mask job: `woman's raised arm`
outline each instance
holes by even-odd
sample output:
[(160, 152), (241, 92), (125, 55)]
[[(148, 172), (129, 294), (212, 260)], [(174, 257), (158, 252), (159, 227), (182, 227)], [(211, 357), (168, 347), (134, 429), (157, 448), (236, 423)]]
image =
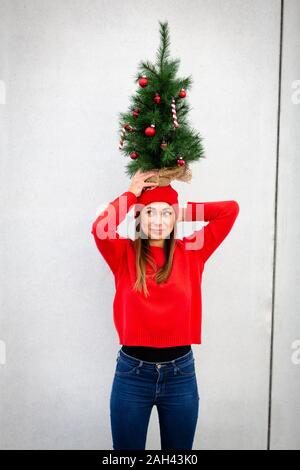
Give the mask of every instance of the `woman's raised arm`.
[(129, 242), (128, 238), (122, 237), (118, 234), (117, 229), (119, 225), (125, 218), (131, 207), (137, 203), (138, 197), (144, 188), (156, 186), (156, 182), (148, 183), (144, 180), (155, 174), (155, 172), (143, 172), (139, 169), (132, 178), (130, 186), (128, 190), (109, 203), (107, 207), (99, 214), (93, 223), (91, 232), (93, 235), (98, 249), (115, 275), (120, 265), (121, 265), (124, 253)]
[(91, 233), (93, 234), (97, 248), (115, 275), (125, 252), (126, 246), (129, 242), (129, 239), (120, 236), (117, 231), (118, 226), (125, 218), (131, 207), (136, 203), (137, 199), (136, 195), (132, 192), (126, 191), (109, 203), (107, 207), (99, 214), (93, 223)]
[[(183, 238), (184, 242), (189, 244), (190, 249), (197, 249), (201, 255), (204, 262), (208, 261), (207, 260), (228, 235), (239, 213), (239, 205), (237, 201), (233, 200), (229, 200), (227, 201), (201, 202), (188, 202), (186, 208), (182, 208), (182, 216), (184, 221), (209, 221), (207, 225), (196, 231), (190, 236)], [(196, 242), (197, 236), (200, 243)]]

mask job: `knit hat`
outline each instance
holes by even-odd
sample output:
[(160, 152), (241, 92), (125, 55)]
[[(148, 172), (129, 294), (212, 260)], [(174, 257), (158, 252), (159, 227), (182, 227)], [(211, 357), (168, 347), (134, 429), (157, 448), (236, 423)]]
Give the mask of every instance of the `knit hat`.
[[(143, 190), (141, 194), (138, 198), (136, 204), (140, 205), (140, 204), (145, 206), (152, 202), (166, 202), (172, 206), (176, 214), (176, 219), (178, 215), (178, 194), (176, 190), (169, 184), (167, 185), (154, 187), (154, 189), (147, 189)], [(139, 214), (143, 207), (139, 208), (135, 207), (135, 213), (134, 217), (136, 218)]]

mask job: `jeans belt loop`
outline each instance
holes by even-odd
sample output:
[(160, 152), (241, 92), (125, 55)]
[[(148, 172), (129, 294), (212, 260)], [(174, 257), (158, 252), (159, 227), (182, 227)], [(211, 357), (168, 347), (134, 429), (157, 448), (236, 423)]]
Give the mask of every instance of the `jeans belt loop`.
[(139, 360), (139, 365), (137, 367), (136, 373), (139, 374), (140, 372), (139, 368), (141, 368), (143, 364), (143, 361), (141, 360)]
[(174, 368), (174, 375), (178, 374), (177, 373), (178, 368), (175, 363), (175, 359), (171, 361)]

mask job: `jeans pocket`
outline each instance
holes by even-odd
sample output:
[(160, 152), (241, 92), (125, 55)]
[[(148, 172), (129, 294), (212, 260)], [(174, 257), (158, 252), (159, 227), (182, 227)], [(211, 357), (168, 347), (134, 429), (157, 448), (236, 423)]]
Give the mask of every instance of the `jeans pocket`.
[(116, 375), (124, 376), (134, 374), (134, 373), (138, 367), (138, 365), (134, 366), (133, 367), (132, 363), (127, 362), (126, 359), (123, 358), (119, 356), (117, 359), (117, 362), (115, 372)]
[(193, 358), (192, 360), (186, 363), (178, 364), (176, 366), (180, 375), (185, 376), (191, 376), (195, 375), (195, 359)]

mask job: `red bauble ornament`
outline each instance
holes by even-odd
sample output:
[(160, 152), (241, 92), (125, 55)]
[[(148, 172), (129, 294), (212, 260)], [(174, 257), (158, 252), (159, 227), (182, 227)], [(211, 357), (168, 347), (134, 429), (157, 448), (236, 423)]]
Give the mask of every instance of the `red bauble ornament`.
[(181, 166), (185, 165), (185, 162), (182, 157), (179, 157), (179, 159), (177, 161), (178, 166)]
[(181, 98), (185, 98), (186, 96), (186, 92), (184, 88), (182, 88), (179, 93), (179, 97)]
[(160, 104), (161, 100), (161, 97), (160, 96), (156, 91), (155, 95), (154, 100), (156, 104)]
[(167, 147), (167, 143), (164, 141), (163, 141), (160, 146), (162, 149), (166, 148)]
[(138, 117), (139, 113), (139, 109), (137, 108), (136, 107), (132, 113), (132, 116), (136, 118)]
[(156, 132), (155, 129), (155, 125), (153, 124), (152, 123), (151, 127), (147, 127), (145, 130), (146, 137), (147, 136), (152, 137), (154, 136)]
[(139, 80), (139, 85), (144, 88), (145, 87), (148, 85), (148, 80), (146, 76), (147, 75), (142, 75), (142, 76)]
[(130, 155), (131, 159), (135, 159), (139, 157), (138, 156), (137, 152), (133, 151)]

